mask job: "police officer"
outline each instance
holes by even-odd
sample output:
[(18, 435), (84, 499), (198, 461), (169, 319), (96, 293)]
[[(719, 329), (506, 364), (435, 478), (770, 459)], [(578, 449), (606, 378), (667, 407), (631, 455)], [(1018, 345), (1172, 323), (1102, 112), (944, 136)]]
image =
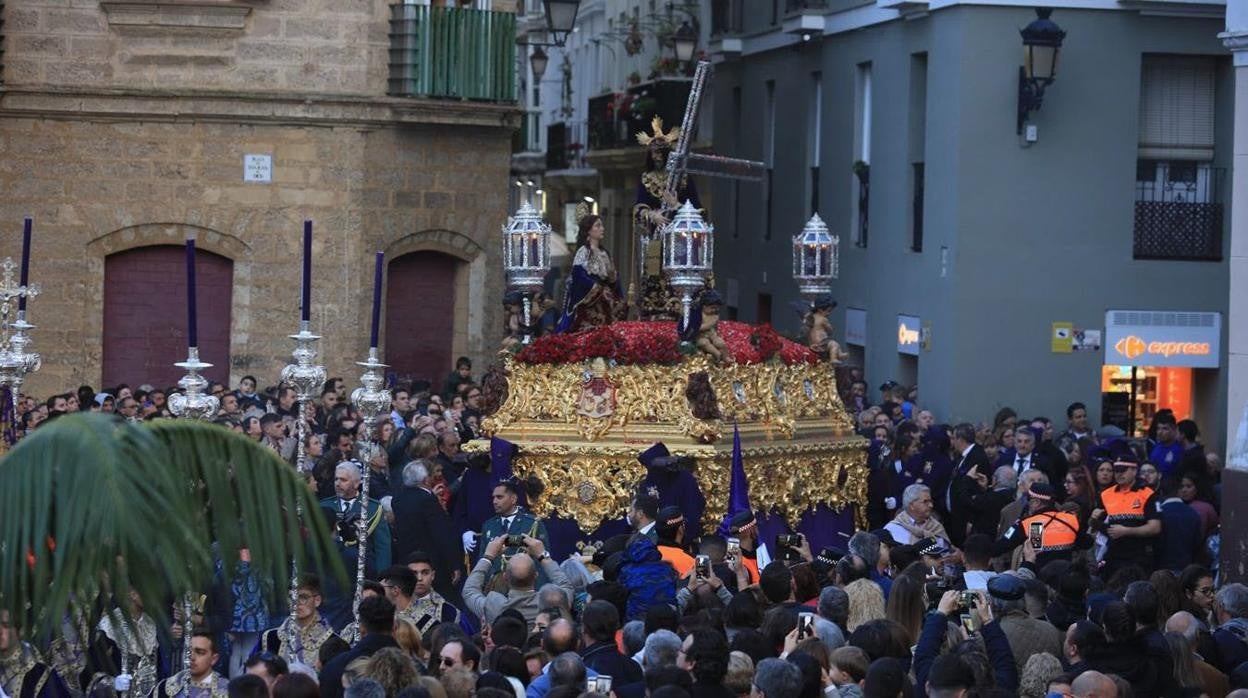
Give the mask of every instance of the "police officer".
[(687, 553), (684, 546), (685, 524), (685, 519), (679, 507), (675, 506), (666, 506), (659, 510), (656, 525), (658, 540), (657, 544), (658, 550), (663, 560), (673, 567), (679, 578), (684, 578), (694, 567), (695, 559)]
[[(548, 549), (550, 545), (549, 537), (544, 523), (534, 515), (520, 507), (518, 503), (522, 492), (520, 483), (513, 478), (500, 481), (493, 487), (492, 502), (495, 515), (484, 523), (482, 530), (482, 540), (488, 542), (500, 536), (532, 537), (540, 539)], [(490, 572), (490, 578), (500, 570), (505, 560), (523, 549), (520, 545), (506, 544), (502, 553), (494, 560)]]
[(1102, 561), (1106, 578), (1118, 569), (1134, 564), (1148, 570), (1153, 560), (1151, 545), (1161, 531), (1160, 507), (1153, 489), (1137, 481), (1138, 461), (1135, 455), (1123, 452), (1116, 455), (1113, 465), (1115, 485), (1101, 492), (1101, 506), (1091, 513), (1090, 526), (1096, 528), (1104, 535), (1107, 546)]
[(1028, 490), (1026, 509), (1018, 521), (1011, 526), (994, 545), (992, 553), (994, 557), (1005, 554), (1022, 544), (1032, 546), (1036, 553), (1036, 565), (1039, 569), (1052, 560), (1069, 560), (1074, 549), (1086, 547), (1086, 535), (1081, 535), (1077, 514), (1055, 508), (1053, 487), (1043, 482), (1033, 482)]

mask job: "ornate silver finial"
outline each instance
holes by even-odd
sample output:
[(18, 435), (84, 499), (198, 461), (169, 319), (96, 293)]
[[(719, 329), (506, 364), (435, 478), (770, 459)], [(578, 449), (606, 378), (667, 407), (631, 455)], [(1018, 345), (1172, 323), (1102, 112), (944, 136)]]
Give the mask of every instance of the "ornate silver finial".
[(356, 363), (367, 370), (360, 378), (361, 386), (352, 392), (351, 400), (367, 426), (360, 444), (361, 468), (360, 515), (356, 521), (358, 542), (357, 581), (354, 602), (354, 616), (359, 621), (359, 604), (362, 598), (365, 561), (367, 554), (367, 530), (371, 465), (370, 461), (374, 451), (372, 439), (378, 416), (389, 411), (391, 403), (391, 392), (385, 389), (384, 369), (389, 367), (379, 361), (377, 346), (369, 348), (368, 360)]
[(18, 397), (26, 376), (39, 370), (42, 365), (41, 355), (29, 351), (32, 340), (28, 333), (36, 327), (26, 321), (26, 310), (15, 309), (13, 301), (32, 298), (40, 294), (36, 285), (20, 285), (15, 278), (15, 272), (18, 266), (11, 258), (6, 258), (0, 265), (0, 384), (9, 388), (15, 410)]
[(219, 400), (214, 396), (204, 393), (209, 383), (199, 372), (213, 365), (200, 361), (198, 347), (190, 347), (186, 361), (174, 364), (188, 372), (178, 382), (179, 387), (183, 388), (184, 392), (170, 395), (167, 400), (169, 409), (176, 417), (185, 419), (208, 420), (215, 416), (219, 408)]

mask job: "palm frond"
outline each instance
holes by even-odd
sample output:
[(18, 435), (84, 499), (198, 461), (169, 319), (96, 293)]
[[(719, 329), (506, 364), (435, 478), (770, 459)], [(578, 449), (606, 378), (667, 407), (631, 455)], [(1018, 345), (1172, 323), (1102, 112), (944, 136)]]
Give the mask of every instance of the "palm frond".
[(42, 426), (0, 461), (0, 604), (23, 629), (58, 627), (71, 606), (97, 611), (133, 591), (158, 622), (163, 620), (169, 600), (187, 592), (205, 590), (212, 581), (217, 558), (232, 572), (241, 548), (250, 550), (252, 572), (278, 593), (285, 587), (292, 562), (344, 576), (315, 499), (297, 473), (265, 447), (211, 424), (167, 420), (134, 426), (102, 415), (66, 416)]

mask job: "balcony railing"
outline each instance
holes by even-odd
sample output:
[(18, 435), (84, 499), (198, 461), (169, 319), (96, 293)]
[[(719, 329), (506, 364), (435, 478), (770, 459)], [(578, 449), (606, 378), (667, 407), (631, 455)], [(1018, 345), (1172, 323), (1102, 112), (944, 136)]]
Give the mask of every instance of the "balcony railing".
[(419, 5), (393, 4), (391, 8), (390, 33), (390, 73), (388, 91), (391, 96), (451, 98), (498, 102), (515, 102), (515, 15), (511, 13)]
[(663, 119), (665, 129), (681, 126), (692, 81), (682, 78), (662, 78), (656, 81), (629, 87), (626, 92), (601, 95), (589, 100), (588, 136), (590, 148), (594, 150), (612, 149), (637, 146), (635, 134), (643, 130), (649, 131), (652, 117), (657, 115)]
[(1173, 162), (1142, 160), (1138, 166), (1134, 220), (1134, 258), (1206, 261), (1222, 260), (1223, 204), (1221, 198), (1221, 181), (1226, 171), (1201, 163), (1177, 161)]
[(588, 167), (585, 157), (587, 127), (584, 121), (553, 124), (547, 127), (547, 142), (546, 159), (548, 171), (575, 169), (583, 169)]
[(741, 33), (743, 24), (743, 10), (745, 0), (712, 0), (711, 9), (711, 36), (732, 35)]

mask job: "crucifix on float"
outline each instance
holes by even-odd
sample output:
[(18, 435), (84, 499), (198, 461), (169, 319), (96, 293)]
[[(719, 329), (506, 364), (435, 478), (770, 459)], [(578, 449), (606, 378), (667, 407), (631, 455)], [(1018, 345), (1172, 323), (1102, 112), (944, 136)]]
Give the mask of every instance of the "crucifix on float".
[(760, 182), (766, 169), (763, 162), (690, 152), (702, 100), (711, 72), (711, 63), (702, 59), (697, 64), (681, 125), (665, 132), (661, 118), (656, 116), (651, 122), (652, 133), (637, 133), (637, 141), (648, 149), (645, 170), (642, 174), (633, 211), (635, 248), (629, 255), (635, 255), (629, 290), (630, 303), (637, 305), (641, 319), (674, 319), (679, 316), (679, 302), (668, 286), (662, 272), (660, 251), (655, 243), (660, 237), (660, 232), (680, 205), (689, 200), (695, 208), (702, 208), (691, 175)]

